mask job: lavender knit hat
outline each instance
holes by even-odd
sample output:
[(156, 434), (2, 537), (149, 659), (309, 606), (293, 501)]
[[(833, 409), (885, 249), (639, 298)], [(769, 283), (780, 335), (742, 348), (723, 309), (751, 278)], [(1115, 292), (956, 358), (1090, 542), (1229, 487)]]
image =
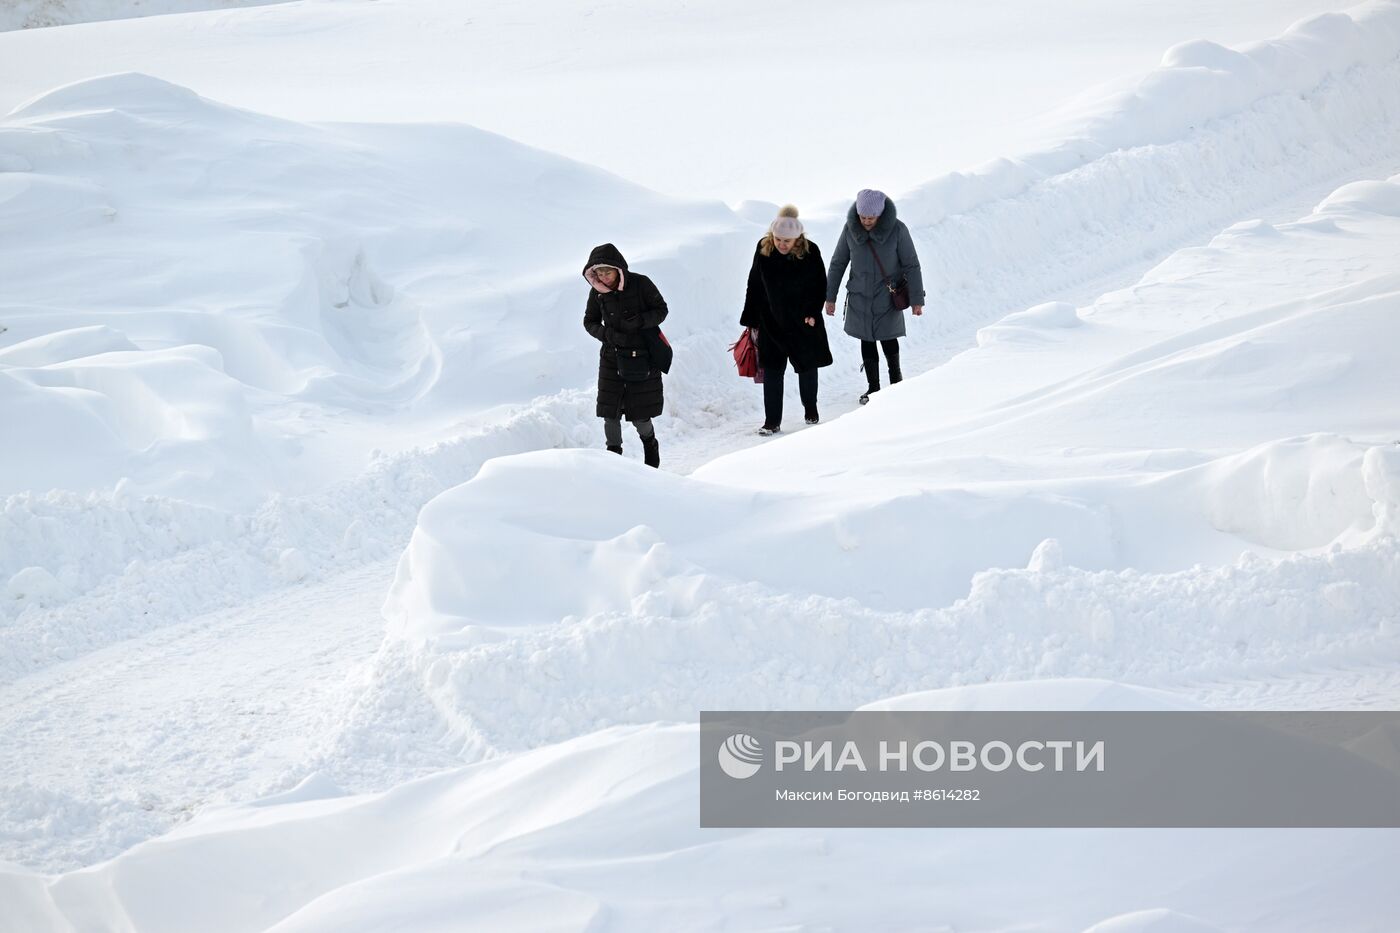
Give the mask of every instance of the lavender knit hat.
[(883, 213), (886, 203), (886, 196), (882, 191), (871, 189), (861, 189), (856, 198), (856, 208), (858, 215), (866, 217), (878, 217)]

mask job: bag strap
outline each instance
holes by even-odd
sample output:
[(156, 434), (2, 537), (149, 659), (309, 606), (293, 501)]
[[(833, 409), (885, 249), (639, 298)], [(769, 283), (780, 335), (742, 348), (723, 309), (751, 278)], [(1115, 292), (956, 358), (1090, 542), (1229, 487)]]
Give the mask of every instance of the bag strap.
[(892, 293), (896, 290), (894, 285), (886, 271), (875, 247), (872, 239), (867, 239), (867, 244), (870, 250), (888, 290)]

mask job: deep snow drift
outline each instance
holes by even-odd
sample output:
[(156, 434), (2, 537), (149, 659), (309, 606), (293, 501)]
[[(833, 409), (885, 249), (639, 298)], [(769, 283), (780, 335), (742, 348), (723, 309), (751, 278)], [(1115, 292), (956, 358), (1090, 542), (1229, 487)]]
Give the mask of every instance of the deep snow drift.
[[(8, 281), (4, 362), (22, 402), (7, 412), (6, 432), (27, 454), (5, 460), (0, 491), (102, 489), (125, 477), (129, 493), (174, 493), (187, 500), (236, 505), (272, 490), (295, 494), (363, 470), (366, 455), (395, 424), (407, 435), (429, 418), (431, 427), (582, 382), (592, 373), (580, 327), (577, 244), (597, 229), (626, 229), (656, 252), (742, 226), (722, 205), (676, 203), (595, 170), (464, 127), (306, 127), (224, 107), (152, 78), (125, 74), (56, 90), (13, 113), (0, 129)], [(527, 205), (551, 217), (546, 230), (500, 221)], [(669, 278), (690, 293), (692, 277), (678, 271)], [(673, 327), (681, 338), (691, 329), (683, 317)]]
[[(34, 30), (0, 36), (0, 91), (0, 112), (62, 84), (118, 72), (142, 71), (234, 105), (301, 121), (467, 123), (596, 165), (667, 194), (726, 200), (792, 200), (810, 209), (873, 184), (894, 192), (991, 160), (1035, 151), (1066, 136), (1064, 121), (1044, 113), (1093, 86), (1090, 99), (1134, 86), (1171, 45), (1204, 38), (1231, 46), (1277, 34), (1297, 20), (1347, 5), (1333, 0), (1178, 0), (1169, 7), (1140, 0), (1020, 0), (978, 6), (962, 0), (882, 0), (874, 4), (808, 0), (800, 10), (739, 0), (660, 4), (646, 0), (532, 0), (525, 16), (515, 0), (362, 0), (306, 0), (272, 7), (124, 21), (93, 29)], [(897, 103), (873, 102), (867, 82), (859, 79), (863, 37), (899, 34), (879, 77), (898, 87)], [(764, 102), (783, 85), (781, 118)], [(599, 105), (619, 118), (599, 120)]]
[[(39, 927), (119, 915), (139, 929), (373, 930), (387, 924), (541, 930), (706, 928), (706, 916), (743, 928), (860, 927), (874, 903), (888, 928), (1081, 930), (1385, 930), (1400, 902), (1386, 892), (1400, 837), (1385, 831), (952, 831), (934, 834), (857, 831), (702, 831), (695, 827), (695, 726), (667, 724), (708, 706), (1169, 709), (1192, 706), (1176, 694), (1075, 678), (1088, 673), (1167, 684), (1230, 673), (1272, 674), (1305, 664), (1398, 660), (1400, 465), (1393, 418), (1378, 401), (1394, 395), (1400, 286), (1391, 259), (1400, 245), (1400, 179), (1345, 186), (1296, 224), (1244, 224), (1161, 265), (1134, 287), (1081, 309), (1044, 305), (985, 330), (980, 347), (880, 395), (861, 415), (721, 459), (684, 479), (595, 452), (553, 451), (497, 459), (425, 508), (387, 605), (392, 637), (350, 726), (331, 741), (325, 769), (266, 801), (216, 810), (93, 869), (48, 879), (16, 870), (0, 876), (16, 922)], [(340, 783), (406, 735), (433, 736), (434, 725), (413, 719), (418, 690), (443, 737), (480, 762), (369, 795), (347, 796)], [(964, 597), (944, 606), (958, 544), (990, 568), (973, 574)], [(1162, 426), (1160, 445), (1134, 420), (1106, 415), (1144, 406)], [(1004, 561), (976, 550), (1042, 539)], [(947, 688), (953, 684), (1019, 677), (1058, 679)], [(736, 516), (756, 527), (735, 549)], [(1298, 435), (1324, 416), (1336, 433)]]
[(0, 8), (0, 31), (37, 28), (177, 13), (228, 9), (282, 2), (288, 0), (7, 0)]
[[(407, 536), (420, 503), (499, 453), (585, 442), (595, 429), (591, 399), (576, 390), (595, 377), (594, 341), (583, 332), (579, 245), (624, 230), (681, 300), (668, 332), (681, 345), (698, 333), (715, 341), (729, 301), (715, 300), (718, 268), (736, 265), (749, 248), (750, 227), (718, 203), (675, 202), (597, 170), (465, 127), (309, 127), (230, 109), (155, 79), (126, 74), (61, 89), (33, 102), (0, 124), (1, 273), (7, 280), (0, 348), (0, 429), (19, 452), (0, 463), (0, 580), (9, 585), (0, 616), (21, 622), (0, 653), (0, 679), (194, 612), (389, 553)], [(524, 207), (551, 220), (547, 228), (499, 221)], [(706, 377), (717, 383), (723, 360), (715, 359)]]
[(410, 649), (426, 688), (458, 739), (476, 751), (527, 747), (602, 724), (683, 718), (694, 708), (847, 707), (891, 692), (1007, 678), (1093, 673), (1151, 683), (1264, 668), (1304, 656), (1361, 659), (1398, 648), (1400, 427), (1389, 401), (1400, 393), (1400, 272), (1400, 175), (1388, 182), (1347, 185), (1294, 225), (1244, 224), (1161, 265), (1135, 286), (1082, 309), (1044, 305), (984, 330), (983, 345), (918, 378), (884, 390), (857, 416), (716, 460), (688, 478), (659, 476), (596, 452), (551, 452), (491, 461), (474, 480), (426, 505), (386, 605), (392, 633), (427, 649)]
[[(275, 628), (276, 599), (399, 558), (382, 650), (345, 685), (296, 695), (325, 706), (291, 716), (276, 701), (199, 743), (181, 739), (208, 711), (171, 707), (160, 728), (98, 758), (90, 785), (50, 761), (7, 761), (0, 772), (0, 857), (28, 865), (0, 871), (1, 928), (290, 929), (462, 928), (647, 930), (691, 926), (870, 928), (869, 903), (892, 928), (1083, 931), (1386, 929), (1398, 905), (1385, 896), (1396, 833), (702, 833), (694, 827), (694, 711), (707, 707), (1180, 707), (1196, 689), (1232, 699), (1212, 678), (1288, 679), (1305, 670), (1400, 664), (1400, 426), (1395, 415), (1400, 278), (1400, 3), (1384, 2), (1313, 20), (1241, 52), (1190, 42), (1125, 94), (1082, 103), (1073, 135), (1033, 154), (895, 193), (940, 299), (909, 340), (910, 379), (852, 415), (857, 355), (845, 339), (822, 381), (826, 423), (754, 447), (759, 397), (726, 360), (752, 243), (771, 207), (669, 199), (596, 169), (465, 126), (308, 125), (235, 109), (147, 75), (112, 75), (52, 91), (0, 123), (0, 429), (31, 453), (0, 463), (0, 679), (3, 747), (40, 755), (50, 736), (95, 736), (63, 722), (64, 668), (221, 607), (257, 608), (265, 630), (230, 650), (223, 678), (179, 684), (182, 699), (240, 689), (241, 659), (330, 635), (354, 640), (343, 593)], [(609, 238), (663, 287), (679, 357), (662, 426), (666, 473), (594, 451), (593, 346), (581, 329), (583, 252)], [(202, 784), (225, 737), (232, 755), (248, 753), (291, 723), (321, 739), (284, 773)], [(133, 757), (141, 749), (215, 800), (264, 799), (210, 810), (149, 795)], [(301, 14), (289, 6), (256, 21), (276, 35)], [(213, 627), (197, 650), (217, 654), (230, 628)], [(836, 229), (818, 215), (811, 233), (825, 247)], [(137, 720), (114, 707), (111, 730)]]
[[(761, 228), (717, 203), (675, 201), (583, 165), (465, 127), (306, 126), (222, 106), (156, 79), (124, 74), (46, 93), (0, 124), (0, 272), (7, 284), (0, 352), (6, 396), (0, 426), (27, 453), (0, 463), (0, 494), (12, 494), (0, 519), (0, 617), (21, 621), (0, 655), (0, 679), (285, 585), (391, 555), (407, 540), (418, 506), (502, 452), (595, 444), (592, 340), (580, 329), (582, 245), (612, 239), (663, 286), (673, 311), (666, 328), (682, 358), (668, 386), (667, 467), (687, 469), (738, 445), (759, 416), (759, 393), (734, 378), (723, 348), (732, 341), (751, 242)], [(1140, 92), (1091, 108), (1073, 140), (984, 173), (941, 177), (901, 200), (901, 214), (914, 230), (938, 304), (912, 328), (910, 367), (933, 364), (1002, 316), (1136, 268), (1172, 246), (1308, 190), (1331, 191), (1335, 178), (1400, 167), (1400, 4), (1385, 2), (1310, 21), (1244, 55), (1194, 43), (1140, 83)], [(838, 365), (825, 374), (828, 418), (859, 379), (854, 348), (837, 340)], [(813, 238), (830, 245), (835, 228), (817, 218)]]
[[(375, 795), (341, 797), (332, 783), (313, 779), (286, 795), (214, 813), (96, 868), (53, 880), (0, 870), (9, 923), (16, 929), (56, 928), (59, 919), (105, 926), (111, 917), (142, 931), (233, 930), (321, 931), (430, 930), (627, 931), (742, 929), (1083, 931), (1195, 933), (1386, 930), (1396, 902), (1388, 880), (1400, 847), (1398, 834), (1362, 831), (1312, 831), (1278, 832), (1128, 830), (950, 831), (701, 830), (696, 827), (697, 761), (695, 726), (655, 724), (609, 729), (530, 752), (436, 775)], [(1183, 704), (1168, 695), (1094, 682), (1070, 680), (962, 689), (901, 697), (892, 704), (905, 709), (1179, 709)]]

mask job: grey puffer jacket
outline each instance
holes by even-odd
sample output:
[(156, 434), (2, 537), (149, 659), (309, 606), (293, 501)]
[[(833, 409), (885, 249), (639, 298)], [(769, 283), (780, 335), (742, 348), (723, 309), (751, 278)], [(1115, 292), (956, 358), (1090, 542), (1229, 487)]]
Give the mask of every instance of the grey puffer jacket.
[(882, 340), (901, 337), (906, 333), (903, 313), (894, 310), (893, 301), (871, 250), (872, 243), (891, 282), (898, 282), (901, 276), (907, 277), (911, 304), (920, 306), (924, 304), (925, 295), (919, 261), (912, 238), (905, 224), (898, 220), (894, 202), (887, 198), (885, 208), (872, 231), (867, 232), (861, 224), (854, 203), (849, 210), (845, 226), (834, 250), (827, 276), (826, 301), (835, 302), (845, 270), (850, 266), (844, 324), (846, 334), (864, 340)]

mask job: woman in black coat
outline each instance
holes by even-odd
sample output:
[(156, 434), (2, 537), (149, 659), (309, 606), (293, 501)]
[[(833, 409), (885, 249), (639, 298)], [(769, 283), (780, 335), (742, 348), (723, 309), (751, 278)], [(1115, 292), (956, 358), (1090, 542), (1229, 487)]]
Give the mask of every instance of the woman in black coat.
[(629, 272), (627, 262), (611, 243), (594, 248), (582, 273), (591, 286), (583, 321), (586, 331), (601, 342), (596, 409), (597, 416), (603, 419), (607, 450), (622, 454), (621, 418), (625, 417), (633, 424), (642, 440), (645, 464), (659, 468), (659, 449), (651, 419), (662, 414), (664, 403), (661, 371), (648, 363), (649, 329), (657, 328), (669, 311), (657, 287), (645, 275)]
[(806, 239), (796, 208), (790, 205), (783, 207), (766, 234), (758, 243), (749, 275), (741, 323), (749, 328), (756, 341), (763, 373), (765, 421), (758, 433), (769, 436), (781, 429), (784, 374), (789, 361), (798, 376), (800, 398), (803, 404), (806, 423), (817, 424), (818, 369), (832, 363), (822, 312), (826, 289), (826, 271), (818, 246)]

